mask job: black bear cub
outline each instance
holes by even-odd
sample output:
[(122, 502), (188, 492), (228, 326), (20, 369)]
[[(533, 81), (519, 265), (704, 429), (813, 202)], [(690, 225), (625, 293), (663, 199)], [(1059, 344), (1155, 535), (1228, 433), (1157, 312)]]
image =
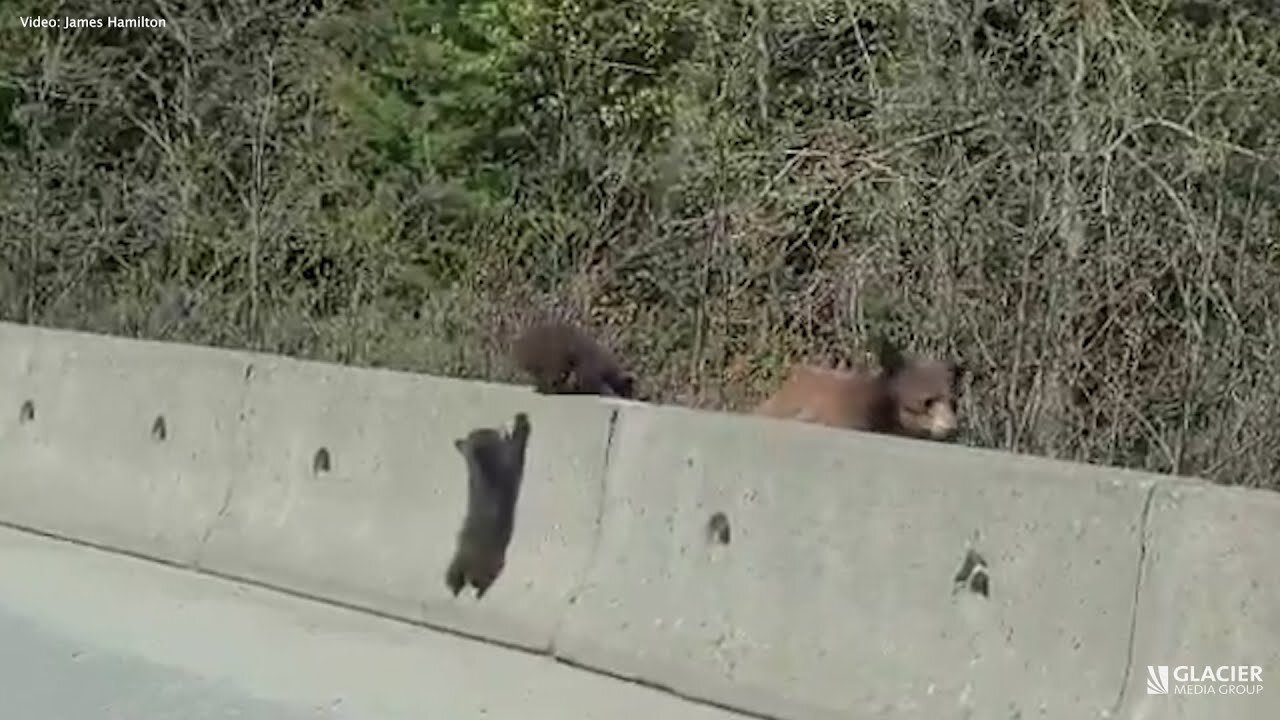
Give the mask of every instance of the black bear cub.
[(446, 573), (446, 583), (455, 597), (469, 583), (476, 591), (477, 600), (482, 597), (503, 570), (506, 550), (512, 536), (515, 510), (523, 475), (525, 454), (531, 429), (526, 413), (516, 413), (512, 432), (507, 435), (491, 427), (472, 430), (466, 437), (454, 440), (454, 444), (466, 462), (468, 474), (468, 498), (466, 514), (458, 535), (455, 553)]

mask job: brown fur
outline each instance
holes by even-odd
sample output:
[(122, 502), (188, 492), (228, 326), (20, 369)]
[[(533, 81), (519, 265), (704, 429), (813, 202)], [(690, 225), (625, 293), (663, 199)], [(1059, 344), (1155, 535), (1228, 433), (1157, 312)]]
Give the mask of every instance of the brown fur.
[(468, 499), (466, 515), (458, 535), (455, 554), (446, 572), (446, 584), (455, 597), (468, 582), (476, 591), (477, 599), (481, 598), (501, 573), (505, 564), (505, 553), (513, 532), (515, 508), (523, 475), (525, 454), (531, 428), (526, 414), (517, 412), (512, 433), (506, 434), (491, 428), (480, 428), (472, 431), (465, 437), (454, 441), (455, 446), (464, 457), (468, 471)]
[(957, 385), (964, 372), (964, 368), (953, 362), (934, 360), (908, 360), (893, 352), (882, 354), (880, 369), (837, 370), (801, 364), (793, 366), (788, 376), (774, 394), (754, 409), (753, 414), (849, 429), (944, 441), (953, 439), (958, 430)]
[(550, 322), (529, 327), (514, 343), (513, 354), (519, 367), (533, 377), (535, 390), (543, 394), (589, 394), (633, 398), (635, 390), (634, 376), (624, 370), (613, 354), (580, 329), (564, 322)]

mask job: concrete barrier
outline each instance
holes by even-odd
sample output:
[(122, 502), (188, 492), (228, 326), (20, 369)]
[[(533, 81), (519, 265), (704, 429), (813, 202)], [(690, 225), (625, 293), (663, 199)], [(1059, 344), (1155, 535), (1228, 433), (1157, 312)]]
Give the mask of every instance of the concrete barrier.
[[(557, 654), (573, 662), (664, 685), (680, 693), (780, 718), (1088, 718), (1111, 712), (1121, 696), (1137, 587), (1142, 516), (1156, 477), (1018, 456), (852, 433), (772, 420), (653, 407), (622, 410), (612, 446), (600, 542), (588, 581), (556, 641)], [(991, 568), (989, 598), (952, 586), (970, 545), (982, 554)], [(729, 519), (728, 545), (707, 540), (707, 520), (718, 511)]]
[[(0, 324), (0, 522), (217, 572), (527, 648), (758, 715), (780, 718), (1123, 718), (1131, 720), (1277, 717), (1280, 712), (1280, 584), (1273, 557), (1280, 533), (1280, 495), (1105, 468), (875, 436), (761, 418), (590, 398), (542, 397), (525, 388), (306, 362), (270, 356)], [(507, 568), (482, 601), (450, 596), (443, 579), (466, 503), (466, 470), (452, 442), (475, 427), (508, 427), (519, 410), (530, 414), (532, 433)], [(1261, 666), (1261, 695), (1174, 697), (1146, 694), (1147, 666)], [(953, 581), (970, 548), (985, 557), (991, 581), (986, 597)], [(728, 526), (709, 529), (718, 514)]]
[[(265, 357), (256, 359), (249, 383), (244, 425), (249, 465), (234, 485), (231, 500), (204, 548), (199, 565), (227, 574), (511, 644), (548, 651), (552, 635), (584, 573), (594, 544), (603, 472), (613, 409), (591, 397), (554, 401), (525, 388)], [(529, 413), (532, 429), (513, 536), (503, 574), (480, 602), (473, 601), (469, 589), (454, 599), (443, 581), (467, 502), (466, 465), (452, 442), (477, 426), (510, 428), (517, 410)]]
[[(515, 645), (545, 650), (578, 585), (594, 546), (604, 464), (614, 408), (593, 398), (549, 399), (523, 388), (307, 362), (250, 353), (0, 324), (0, 403), (9, 408), (0, 419), (0, 522), (250, 580)], [(481, 602), (449, 595), (443, 580), (466, 505), (466, 468), (452, 441), (478, 426), (509, 427), (517, 410), (530, 414), (532, 432), (512, 543), (503, 575)], [(316, 454), (324, 448), (329, 471), (317, 471)]]
[(227, 495), (230, 480), (244, 470), (239, 452), (238, 415), (243, 397), (245, 361), (234, 354), (206, 349), (0, 323), (0, 521), (180, 564), (190, 564)]
[[(1277, 554), (1280, 550), (1280, 494), (1170, 481), (1157, 488), (1149, 516), (1144, 567), (1124, 717), (1130, 720), (1217, 720), (1271, 720), (1280, 716), (1280, 574), (1277, 570)], [(1222, 666), (1258, 666), (1260, 682), (1234, 680), (1230, 676), (1192, 682), (1193, 676), (1176, 668), (1190, 665), (1201, 678), (1205, 667), (1213, 668), (1215, 677)], [(1147, 694), (1148, 666), (1169, 668), (1164, 694)]]

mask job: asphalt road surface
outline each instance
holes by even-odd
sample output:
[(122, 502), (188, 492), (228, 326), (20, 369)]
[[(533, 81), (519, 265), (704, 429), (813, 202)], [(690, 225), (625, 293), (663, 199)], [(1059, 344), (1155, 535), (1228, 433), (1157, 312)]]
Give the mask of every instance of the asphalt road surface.
[(19, 720), (292, 720), (304, 718), (349, 718), (353, 720), (581, 720), (642, 717), (676, 720), (722, 720), (745, 717), (674, 697), (666, 693), (566, 666), (546, 658), (166, 566), (0, 527), (0, 718)]

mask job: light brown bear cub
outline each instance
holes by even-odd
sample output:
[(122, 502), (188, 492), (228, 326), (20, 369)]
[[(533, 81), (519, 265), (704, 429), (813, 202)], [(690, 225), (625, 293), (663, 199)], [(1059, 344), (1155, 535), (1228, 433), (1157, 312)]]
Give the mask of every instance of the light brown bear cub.
[(880, 345), (878, 369), (839, 370), (801, 364), (793, 366), (778, 390), (752, 411), (758, 415), (807, 422), (835, 427), (941, 441), (954, 440), (959, 424), (957, 405), (958, 385), (966, 370), (956, 362), (933, 359), (907, 358), (887, 342)]

